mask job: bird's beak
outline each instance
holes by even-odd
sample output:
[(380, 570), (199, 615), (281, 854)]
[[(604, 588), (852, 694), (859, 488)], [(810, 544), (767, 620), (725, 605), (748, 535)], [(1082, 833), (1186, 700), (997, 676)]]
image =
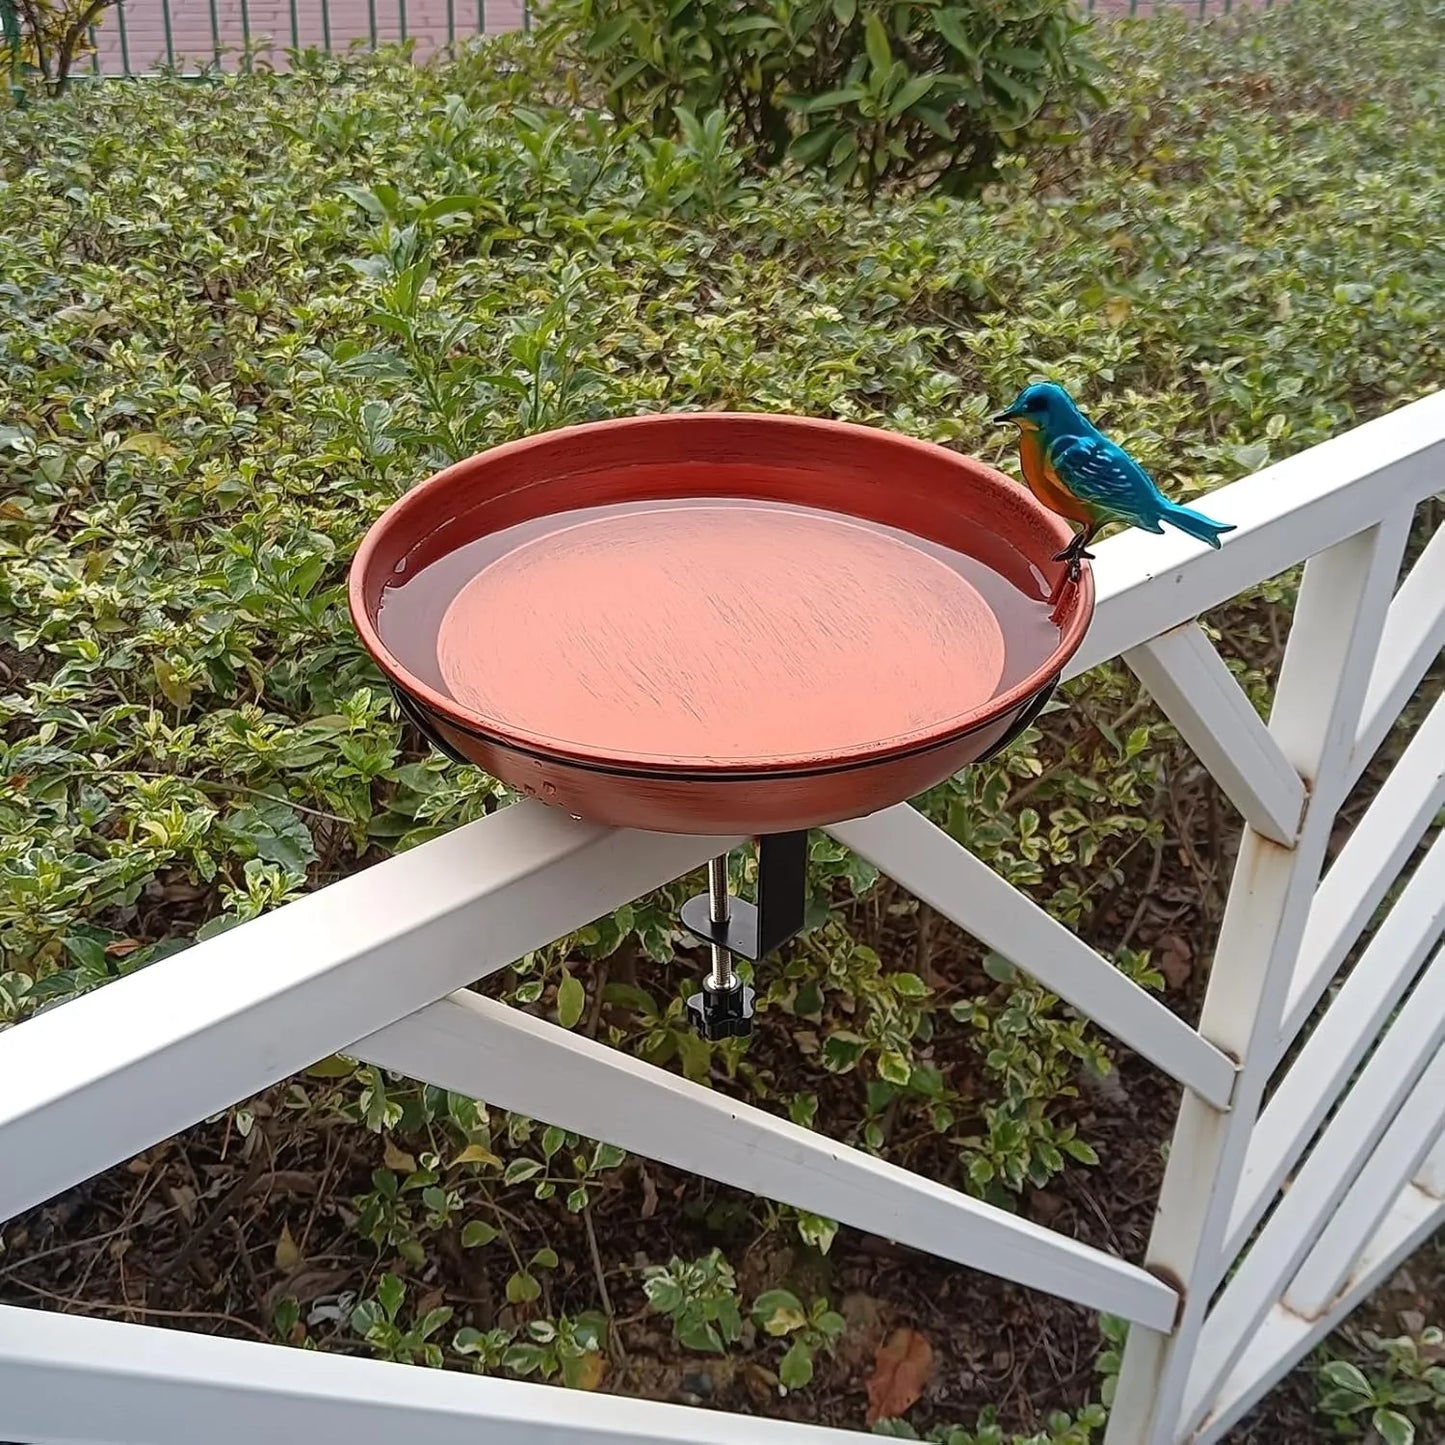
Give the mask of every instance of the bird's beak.
[(1016, 417), (1017, 413), (1011, 408), (996, 414), (992, 417), (992, 421), (997, 424), (1013, 421)]

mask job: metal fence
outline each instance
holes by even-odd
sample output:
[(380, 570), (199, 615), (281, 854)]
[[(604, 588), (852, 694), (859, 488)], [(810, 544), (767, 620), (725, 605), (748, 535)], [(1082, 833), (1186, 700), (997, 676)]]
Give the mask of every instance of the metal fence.
[[(478, 35), (531, 28), (531, 0), (121, 0), (105, 11), (101, 23), (90, 28), (88, 51), (76, 72), (93, 78), (139, 76), (167, 71), (196, 76), (222, 70), (247, 70), (259, 65), (285, 70), (289, 52), (312, 49), (332, 53), (410, 41), (419, 59)], [(1251, 0), (1081, 0), (1088, 13), (1102, 18), (1156, 14), (1173, 8), (1197, 15), (1226, 14)], [(22, 35), (13, 0), (0, 0), (0, 73), (16, 74)], [(1267, 10), (1276, 0), (1254, 0)]]
[[(196, 76), (220, 70), (249, 70), (259, 65), (287, 69), (290, 52), (317, 50), (330, 54), (410, 42), (419, 58), (483, 34), (531, 28), (529, 0), (125, 0), (105, 10), (100, 24), (90, 26), (88, 52), (75, 74), (95, 77), (131, 77), (167, 72)], [(0, 49), (0, 72), (16, 69), (5, 58), (19, 56), (21, 34), (13, 0), (0, 0), (3, 45)]]

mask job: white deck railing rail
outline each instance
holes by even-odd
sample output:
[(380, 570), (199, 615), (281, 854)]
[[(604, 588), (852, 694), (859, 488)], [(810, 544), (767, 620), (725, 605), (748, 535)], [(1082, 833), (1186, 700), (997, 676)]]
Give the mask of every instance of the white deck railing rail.
[[(1189, 1026), (907, 805), (831, 829), (841, 842), (1047, 986), (1183, 1085), (1183, 1099), (1146, 1261), (1128, 1263), (467, 990), (480, 977), (705, 862), (721, 840), (609, 831), (521, 802), (0, 1034), (0, 1221), (13, 1216), (338, 1051), (1132, 1321), (1108, 1445), (1215, 1442), (1445, 1218), (1445, 834), (1417, 866), (1266, 1105), (1266, 1086), (1445, 804), (1445, 699), (1436, 701), (1332, 866), (1324, 870), (1335, 814), (1445, 644), (1445, 529), (1396, 586), (1415, 508), (1445, 486), (1445, 391), (1213, 493), (1209, 513), (1238, 526), (1218, 553), (1180, 536), (1122, 535), (1097, 548), (1098, 617), (1070, 675), (1122, 655), (1243, 815), (1241, 846), (1198, 1028)], [(855, 1434), (65, 1315), (0, 1306), (0, 1441), (247, 1445), (264, 1438), (370, 1445), (588, 1445), (673, 1441), (728, 1445), (841, 1445)], [(1262, 723), (1195, 619), (1253, 585), (1303, 562), (1306, 568), (1270, 720)]]

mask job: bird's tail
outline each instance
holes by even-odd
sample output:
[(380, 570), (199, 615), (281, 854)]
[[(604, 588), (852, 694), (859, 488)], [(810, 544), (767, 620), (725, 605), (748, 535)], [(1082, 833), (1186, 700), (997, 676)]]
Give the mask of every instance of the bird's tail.
[(1219, 536), (1236, 529), (1234, 524), (1224, 524), (1218, 523), (1189, 508), (1165, 499), (1160, 519), (1216, 549), (1220, 547)]

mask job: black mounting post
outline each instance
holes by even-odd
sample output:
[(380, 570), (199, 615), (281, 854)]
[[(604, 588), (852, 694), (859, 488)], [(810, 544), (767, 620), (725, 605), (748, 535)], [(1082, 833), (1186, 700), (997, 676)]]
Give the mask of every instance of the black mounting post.
[(711, 970), (700, 991), (687, 999), (687, 1012), (695, 1028), (708, 1040), (750, 1036), (756, 995), (731, 968), (733, 953), (756, 963), (802, 930), (805, 915), (808, 834), (806, 830), (760, 837), (758, 841), (759, 868), (756, 904), (730, 897), (726, 853), (709, 861), (709, 892), (689, 900), (682, 909), (682, 921), (690, 931), (710, 945)]
[(701, 894), (685, 903), (680, 914), (683, 924), (702, 941), (723, 946), (731, 952), (756, 963), (795, 936), (803, 929), (806, 900), (808, 832), (801, 831), (761, 836), (757, 841), (759, 867), (756, 904), (730, 897), (719, 921), (713, 921), (710, 894)]

